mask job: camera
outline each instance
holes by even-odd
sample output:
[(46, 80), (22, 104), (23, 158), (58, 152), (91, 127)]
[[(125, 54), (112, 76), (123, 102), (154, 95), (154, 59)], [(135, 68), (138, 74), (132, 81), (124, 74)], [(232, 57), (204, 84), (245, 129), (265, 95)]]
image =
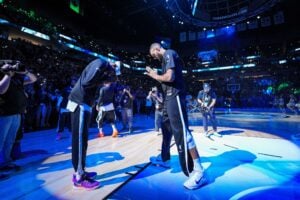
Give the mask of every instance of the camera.
[(152, 93), (157, 91), (157, 89), (158, 88), (154, 87), (150, 89), (152, 90), (151, 91)]
[(16, 72), (25, 72), (26, 70), (25, 65), (20, 62), (21, 61), (13, 60), (0, 60), (0, 67), (6, 64), (7, 64), (11, 65), (9, 67), (4, 69), (2, 68), (0, 68), (0, 72), (1, 71), (4, 73), (11, 72), (9, 71)]

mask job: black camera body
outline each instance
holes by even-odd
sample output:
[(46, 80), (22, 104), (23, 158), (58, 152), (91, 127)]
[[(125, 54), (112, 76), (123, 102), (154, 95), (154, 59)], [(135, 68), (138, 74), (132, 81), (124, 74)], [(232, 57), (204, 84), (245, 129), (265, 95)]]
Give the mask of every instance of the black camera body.
[(21, 61), (13, 60), (0, 60), (0, 67), (6, 64), (12, 65), (9, 67), (4, 69), (0, 68), (0, 72), (1, 70), (3, 73), (12, 72), (25, 72), (26, 70), (25, 65), (20, 62)]

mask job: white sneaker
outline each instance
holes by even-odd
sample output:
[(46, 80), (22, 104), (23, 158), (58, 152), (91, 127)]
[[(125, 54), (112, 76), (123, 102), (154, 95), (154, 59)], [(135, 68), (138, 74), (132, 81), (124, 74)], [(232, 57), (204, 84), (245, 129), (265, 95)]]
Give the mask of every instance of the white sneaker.
[(156, 157), (150, 157), (150, 162), (154, 165), (166, 168), (170, 168), (171, 167), (170, 162), (170, 160), (168, 160), (164, 162), (161, 157), (162, 156), (158, 156)]
[(211, 133), (207, 131), (204, 133), (206, 137), (209, 137), (213, 134)]
[(197, 189), (206, 183), (206, 178), (205, 180), (204, 173), (201, 171), (193, 171), (191, 175), (188, 179), (188, 180), (183, 183), (185, 184), (183, 184), (185, 188), (192, 190)]
[(223, 136), (216, 131), (215, 132), (214, 130), (213, 135), (218, 137), (222, 137)]

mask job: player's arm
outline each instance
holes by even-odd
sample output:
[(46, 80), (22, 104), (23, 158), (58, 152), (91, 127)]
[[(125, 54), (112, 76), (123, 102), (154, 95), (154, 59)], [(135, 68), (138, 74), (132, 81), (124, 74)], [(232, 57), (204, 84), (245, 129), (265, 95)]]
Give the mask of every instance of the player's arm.
[(147, 74), (147, 75), (156, 80), (160, 82), (173, 82), (175, 79), (175, 74), (174, 70), (170, 68), (162, 75), (158, 75), (156, 71), (151, 68), (147, 66), (146, 68)]

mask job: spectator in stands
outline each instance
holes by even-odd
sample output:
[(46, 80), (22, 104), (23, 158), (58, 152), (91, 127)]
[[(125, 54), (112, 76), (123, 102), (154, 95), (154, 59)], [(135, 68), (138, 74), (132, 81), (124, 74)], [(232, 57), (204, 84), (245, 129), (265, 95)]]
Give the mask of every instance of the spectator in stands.
[(297, 100), (293, 94), (290, 94), (289, 98), (290, 97), (288, 104), (286, 105), (288, 109), (289, 109), (296, 115), (298, 115), (297, 108), (296, 109), (296, 104)]
[(285, 103), (284, 99), (283, 94), (281, 94), (279, 100), (279, 108), (281, 112), (285, 117), (286, 115)]
[(74, 86), (76, 82), (76, 79), (72, 79), (70, 84), (68, 87), (64, 88), (62, 92), (61, 91), (58, 97), (56, 107), (59, 114), (58, 118), (57, 127), (57, 133), (56, 140), (60, 140), (62, 136), (62, 133), (66, 124), (69, 129), (70, 132), (71, 130), (71, 118), (70, 111), (66, 109), (67, 104), (68, 100), (68, 97)]
[(138, 115), (139, 113), (140, 115), (141, 109), (144, 105), (146, 95), (144, 90), (142, 86), (141, 86), (136, 90), (135, 97), (136, 105), (137, 111), (136, 109)]

